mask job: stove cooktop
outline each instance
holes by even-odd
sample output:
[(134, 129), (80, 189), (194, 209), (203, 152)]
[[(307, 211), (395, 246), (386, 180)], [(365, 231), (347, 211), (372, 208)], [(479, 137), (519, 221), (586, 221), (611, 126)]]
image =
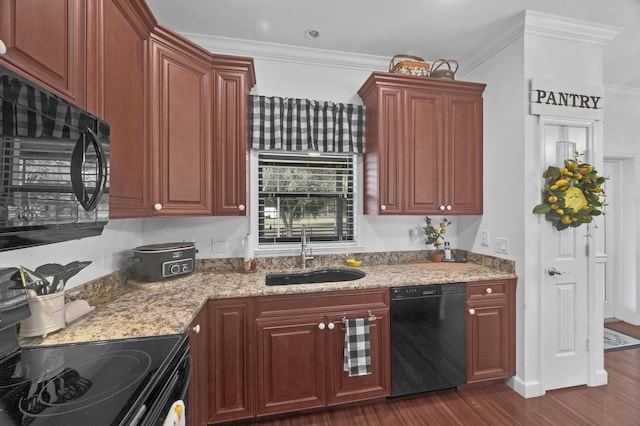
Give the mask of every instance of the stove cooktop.
[(24, 348), (0, 361), (0, 425), (66, 425), (118, 425), (123, 419), (128, 418), (145, 391), (167, 366), (186, 339), (185, 335), (166, 336), (116, 340), (41, 347)]

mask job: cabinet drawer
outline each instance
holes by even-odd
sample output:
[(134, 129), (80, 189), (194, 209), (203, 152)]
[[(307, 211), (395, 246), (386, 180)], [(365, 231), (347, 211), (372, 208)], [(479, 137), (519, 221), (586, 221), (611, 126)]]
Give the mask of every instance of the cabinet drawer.
[(256, 318), (290, 315), (297, 315), (315, 313), (326, 314), (332, 312), (350, 311), (360, 308), (372, 309), (389, 307), (389, 289), (383, 289), (339, 291), (298, 294), (256, 297)]
[(495, 281), (475, 282), (467, 283), (467, 298), (494, 297), (505, 297), (508, 293), (508, 285), (509, 281), (506, 280), (502, 281)]

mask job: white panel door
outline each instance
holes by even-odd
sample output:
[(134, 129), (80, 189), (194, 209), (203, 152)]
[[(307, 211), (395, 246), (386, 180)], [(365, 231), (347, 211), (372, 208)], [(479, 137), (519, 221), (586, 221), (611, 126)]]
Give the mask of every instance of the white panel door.
[[(578, 385), (587, 384), (588, 374), (587, 330), (588, 316), (588, 275), (587, 260), (588, 229), (586, 225), (559, 231), (555, 229), (549, 221), (543, 224), (542, 238), (544, 275), (541, 298), (542, 386), (544, 391)], [(587, 148), (588, 128), (548, 124), (544, 126), (545, 164), (561, 166), (565, 158), (572, 158), (576, 149), (583, 153)], [(571, 141), (569, 143), (557, 141)]]

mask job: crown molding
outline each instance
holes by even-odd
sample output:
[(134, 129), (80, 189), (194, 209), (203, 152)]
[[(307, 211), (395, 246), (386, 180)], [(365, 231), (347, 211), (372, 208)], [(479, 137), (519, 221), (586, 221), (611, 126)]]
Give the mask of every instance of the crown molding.
[(246, 40), (214, 36), (190, 33), (180, 33), (185, 37), (214, 53), (220, 53), (247, 56), (262, 60), (321, 66), (368, 71), (388, 71), (389, 58), (378, 56), (311, 48), (280, 44)]
[(640, 88), (627, 87), (623, 86), (609, 85), (605, 85), (605, 95), (607, 99), (617, 99), (635, 101), (640, 101)]
[(622, 28), (569, 18), (539, 12), (528, 10), (524, 12), (524, 30), (525, 34), (532, 35), (544, 36), (561, 40), (595, 44), (596, 45), (603, 45), (617, 36), (622, 30)]

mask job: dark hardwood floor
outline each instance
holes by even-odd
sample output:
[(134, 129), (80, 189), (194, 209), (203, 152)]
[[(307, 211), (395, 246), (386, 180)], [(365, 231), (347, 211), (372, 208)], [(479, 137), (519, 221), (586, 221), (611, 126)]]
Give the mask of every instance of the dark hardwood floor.
[[(640, 425), (640, 348), (605, 353), (605, 367), (608, 373), (608, 385), (597, 387), (581, 386), (550, 391), (541, 397), (525, 399), (502, 383), (471, 387), (467, 387), (461, 390), (379, 402), (284, 418), (251, 423), (260, 426), (345, 426), (368, 425), (377, 426), (450, 425), (614, 425)], [(640, 328), (623, 323), (607, 323), (607, 326), (640, 338)]]

